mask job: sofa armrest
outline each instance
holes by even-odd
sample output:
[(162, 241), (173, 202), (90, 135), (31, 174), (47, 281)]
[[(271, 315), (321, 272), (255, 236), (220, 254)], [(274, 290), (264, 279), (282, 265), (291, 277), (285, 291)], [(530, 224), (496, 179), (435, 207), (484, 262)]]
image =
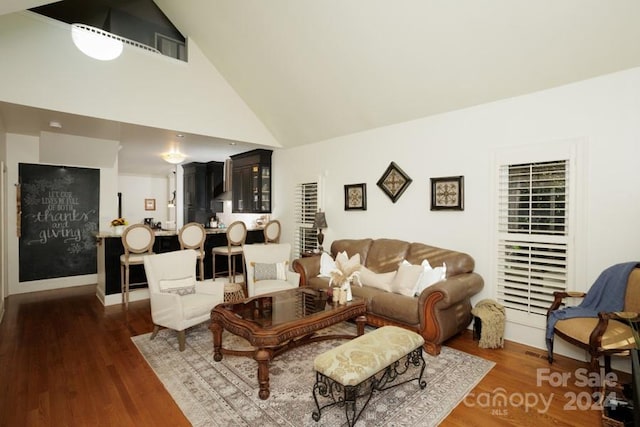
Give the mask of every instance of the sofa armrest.
[(320, 256), (312, 256), (310, 257), (306, 257), (295, 259), (292, 263), (292, 267), (294, 271), (300, 274), (300, 286), (307, 286), (310, 279), (317, 276), (320, 272)]
[[(482, 290), (484, 286), (484, 282), (481, 276), (476, 273), (464, 273), (448, 278), (429, 287), (424, 290), (419, 297), (419, 306), (423, 307), (428, 304), (432, 305), (436, 310), (444, 310), (476, 294)], [(421, 309), (421, 324), (426, 320), (422, 318), (424, 312)]]

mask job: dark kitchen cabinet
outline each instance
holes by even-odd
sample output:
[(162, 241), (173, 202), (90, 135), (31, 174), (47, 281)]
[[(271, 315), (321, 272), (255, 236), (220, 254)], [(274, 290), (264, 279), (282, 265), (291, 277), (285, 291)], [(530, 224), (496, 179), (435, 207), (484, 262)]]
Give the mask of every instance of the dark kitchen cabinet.
[(224, 192), (224, 162), (211, 161), (206, 164), (206, 175), (207, 183), (206, 187), (207, 195), (207, 205), (209, 210), (213, 212), (214, 210), (214, 206), (213, 201)]
[(271, 203), (272, 199), (271, 188), (271, 160), (272, 150), (257, 149), (247, 152), (231, 156), (232, 162), (232, 173), (233, 213), (271, 213), (272, 207)]
[(204, 224), (208, 223), (209, 219), (215, 212), (213, 205), (213, 199), (223, 192), (223, 172), (224, 164), (221, 162), (213, 162), (201, 163), (195, 162), (183, 165), (183, 205), (184, 223), (193, 222)]

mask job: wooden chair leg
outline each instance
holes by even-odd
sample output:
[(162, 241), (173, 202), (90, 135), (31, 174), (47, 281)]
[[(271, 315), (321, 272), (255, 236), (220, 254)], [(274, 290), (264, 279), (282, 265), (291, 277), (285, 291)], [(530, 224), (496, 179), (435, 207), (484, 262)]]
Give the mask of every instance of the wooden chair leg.
[(243, 269), (243, 274), (242, 272), (243, 278), (243, 282), (246, 287), (247, 282), (246, 271), (246, 261), (244, 255), (244, 253), (241, 253), (241, 265)]
[(177, 332), (178, 338), (179, 347), (179, 351), (184, 351), (185, 349), (186, 339), (186, 335), (185, 330), (183, 330)]
[(125, 306), (128, 310), (129, 296), (129, 290), (130, 272), (130, 268), (128, 264), (124, 266), (124, 274), (125, 278), (124, 283), (124, 291), (123, 298)]
[(589, 367), (590, 372), (599, 372), (600, 365), (599, 362), (599, 356), (591, 354), (590, 360)]
[(124, 270), (124, 265), (121, 264), (120, 267), (121, 285), (121, 290), (122, 302), (124, 305), (124, 298), (125, 296), (124, 291), (125, 287)]
[(213, 281), (215, 281), (216, 275), (216, 266), (215, 268), (216, 260), (216, 254), (214, 253), (212, 253), (212, 277)]
[(612, 371), (611, 362), (611, 356), (609, 355), (604, 355), (605, 369), (605, 373), (608, 373)]
[(232, 269), (233, 255), (230, 254), (227, 256), (228, 260), (228, 268), (229, 280), (231, 283), (235, 283), (235, 268)]
[(150, 340), (153, 340), (156, 336), (160, 329), (160, 326), (156, 325), (154, 325), (154, 328), (152, 333), (150, 337)]

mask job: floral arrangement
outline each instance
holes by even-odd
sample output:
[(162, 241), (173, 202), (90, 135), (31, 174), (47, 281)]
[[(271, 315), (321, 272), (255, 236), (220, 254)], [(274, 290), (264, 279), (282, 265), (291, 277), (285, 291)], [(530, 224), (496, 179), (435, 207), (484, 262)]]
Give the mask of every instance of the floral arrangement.
[(344, 293), (344, 301), (352, 301), (351, 283), (355, 282), (355, 283), (362, 287), (360, 280), (360, 263), (352, 264), (349, 262), (343, 263), (336, 259), (336, 268), (330, 272), (330, 286), (334, 286), (340, 289), (341, 293)]
[(128, 225), (127, 221), (123, 218), (122, 217), (114, 219), (111, 222), (111, 227), (120, 226)]

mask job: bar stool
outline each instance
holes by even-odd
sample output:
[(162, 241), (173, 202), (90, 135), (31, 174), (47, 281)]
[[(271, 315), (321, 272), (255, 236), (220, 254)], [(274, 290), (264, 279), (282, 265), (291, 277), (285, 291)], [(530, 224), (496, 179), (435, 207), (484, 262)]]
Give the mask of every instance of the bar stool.
[(121, 237), (122, 242), (124, 249), (124, 254), (120, 255), (121, 277), (121, 285), (122, 301), (128, 309), (130, 280), (130, 265), (143, 265), (145, 255), (153, 254), (153, 247), (155, 240), (155, 235), (153, 231), (149, 226), (142, 224), (136, 224), (130, 226), (125, 229)]
[(263, 230), (265, 243), (279, 243), (280, 239), (281, 229), (281, 223), (277, 220), (270, 220), (265, 226)]
[(201, 281), (204, 281), (204, 256), (205, 258), (204, 244), (206, 237), (206, 233), (204, 228), (200, 223), (192, 222), (184, 225), (180, 230), (178, 236), (181, 250), (188, 249), (193, 249), (196, 251), (199, 269), (199, 277)]
[(216, 256), (226, 256), (228, 265), (227, 273), (229, 276), (229, 283), (235, 283), (236, 269), (236, 260), (237, 256), (241, 257), (243, 269), (243, 276), (244, 274), (244, 259), (243, 246), (245, 242), (247, 233), (246, 225), (241, 221), (235, 221), (229, 225), (226, 231), (227, 245), (225, 246), (214, 247), (212, 250), (213, 262), (213, 278), (215, 281), (216, 275)]

